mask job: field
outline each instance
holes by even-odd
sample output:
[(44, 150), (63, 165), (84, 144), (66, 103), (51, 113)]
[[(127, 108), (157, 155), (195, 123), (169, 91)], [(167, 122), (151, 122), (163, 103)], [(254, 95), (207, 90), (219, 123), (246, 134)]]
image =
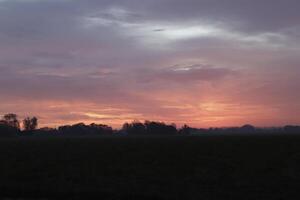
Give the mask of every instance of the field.
[(285, 135), (285, 136), (275, 135), (271, 136), (208, 136), (132, 137), (53, 138), (33, 137), (4, 139), (0, 139), (0, 198), (31, 198), (46, 199), (62, 197), (72, 199), (96, 196), (102, 199), (228, 199), (253, 199), (257, 200), (280, 199), (299, 199), (298, 189), (300, 185), (300, 136)]

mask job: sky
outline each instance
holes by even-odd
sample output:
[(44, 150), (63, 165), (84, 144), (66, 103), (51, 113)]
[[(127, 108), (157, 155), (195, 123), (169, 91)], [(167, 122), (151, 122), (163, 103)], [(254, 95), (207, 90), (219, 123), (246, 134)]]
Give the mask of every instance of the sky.
[(139, 120), (148, 120), (163, 121), (167, 123), (186, 124), (196, 127), (224, 127), (248, 124), (265, 127), (300, 123), (300, 0), (133, 0), (0, 0), (0, 115), (7, 113), (17, 113), (21, 118), (27, 116), (38, 116), (40, 126), (56, 127), (63, 124), (86, 123), (101, 123), (119, 127), (126, 121)]

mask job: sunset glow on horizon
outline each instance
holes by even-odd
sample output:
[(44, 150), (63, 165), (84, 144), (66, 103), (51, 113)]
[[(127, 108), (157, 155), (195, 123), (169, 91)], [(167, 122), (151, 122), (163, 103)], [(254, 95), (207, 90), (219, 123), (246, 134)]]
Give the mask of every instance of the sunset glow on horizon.
[(213, 0), (155, 0), (151, 1), (125, 0), (108, 1), (104, 0), (85, 1), (81, 0), (0, 0), (0, 116), (9, 113), (16, 113), (21, 118), (28, 116), (38, 116), (39, 126), (57, 127), (64, 124), (73, 124), (81, 122), (106, 124), (118, 129), (125, 122), (150, 120), (176, 124), (180, 126), (186, 124), (195, 127), (227, 127), (248, 124), (263, 127), (280, 126), (290, 124), (300, 124), (300, 39), (299, 12), (300, 4), (299, 0), (256, 0), (252, 1), (234, 0), (217, 1)]

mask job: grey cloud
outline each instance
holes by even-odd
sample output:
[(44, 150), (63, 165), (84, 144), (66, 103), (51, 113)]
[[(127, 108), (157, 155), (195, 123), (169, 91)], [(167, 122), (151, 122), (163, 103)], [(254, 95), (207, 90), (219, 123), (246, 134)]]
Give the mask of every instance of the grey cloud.
[[(299, 75), (299, 36), (300, 2), (296, 0), (165, 0), (142, 1), (138, 0), (30, 0), (1, 0), (0, 5), (0, 88), (1, 98), (8, 102), (18, 99), (31, 100), (51, 100), (92, 102), (101, 105), (123, 106), (139, 113), (150, 113), (154, 115), (162, 110), (162, 105), (169, 102), (172, 96), (177, 102), (198, 102), (201, 97), (214, 96), (215, 91), (228, 96), (231, 102), (239, 99), (246, 104), (257, 103), (260, 96), (263, 102), (272, 102), (296, 104), (300, 97), (294, 94), (299, 85), (295, 75)], [(178, 110), (164, 108), (165, 112), (175, 115)], [(271, 74), (269, 67), (277, 67), (278, 72)], [(280, 83), (279, 89), (286, 92), (278, 92), (276, 83)], [(194, 92), (201, 90), (201, 95)], [(211, 63), (206, 65), (196, 63)], [(285, 78), (280, 77), (283, 73)], [(270, 82), (266, 83), (267, 78)]]
[[(300, 6), (298, 0), (279, 0), (275, 1), (271, 0), (259, 0), (254, 1), (242, 0), (226, 0), (222, 1), (212, 0), (189, 0), (185, 1), (177, 0), (160, 0), (141, 2), (136, 0), (110, 1), (51, 1), (47, 0), (43, 1), (36, 1), (29, 3), (26, 1), (7, 1), (2, 4), (7, 8), (7, 12), (1, 12), (2, 23), (7, 22), (6, 30), (10, 30), (19, 34), (26, 31), (34, 33), (33, 29), (48, 31), (55, 31), (64, 30), (63, 26), (54, 29), (50, 27), (58, 27), (59, 24), (63, 24), (70, 30), (75, 20), (85, 16), (103, 17), (113, 20), (121, 20), (133, 22), (137, 20), (160, 22), (160, 21), (178, 23), (188, 23), (223, 24), (232, 28), (240, 29), (245, 32), (271, 32), (276, 31), (297, 25), (300, 15), (298, 11)], [(124, 8), (128, 13), (125, 17), (116, 15), (119, 13), (106, 12), (110, 9), (117, 9)], [(18, 22), (17, 20), (22, 23), (15, 26)]]

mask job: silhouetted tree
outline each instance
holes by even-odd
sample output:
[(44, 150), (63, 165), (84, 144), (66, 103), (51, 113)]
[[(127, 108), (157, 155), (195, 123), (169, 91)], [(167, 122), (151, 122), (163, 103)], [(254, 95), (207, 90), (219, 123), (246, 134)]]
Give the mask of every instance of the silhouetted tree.
[(78, 123), (76, 124), (75, 124), (71, 126), (68, 125), (59, 127), (59, 129), (57, 130), (59, 130), (61, 134), (72, 135), (85, 135), (83, 134), (87, 133), (86, 126), (84, 123)]
[(112, 134), (113, 132), (112, 128), (106, 125), (100, 124), (95, 124), (95, 123), (88, 125), (83, 124), (85, 123), (79, 123), (71, 126), (68, 125), (59, 127), (58, 130), (59, 134), (62, 135), (81, 135), (79, 136), (86, 135), (93, 135), (108, 134)]
[(145, 125), (147, 134), (158, 135), (173, 135), (177, 133), (177, 128), (172, 125), (166, 125), (165, 123), (161, 122), (145, 121)]
[(254, 133), (255, 131), (255, 127), (251, 125), (247, 124), (248, 125), (245, 125), (240, 128), (240, 132), (243, 133)]
[(38, 119), (35, 117), (29, 118), (31, 117), (28, 117), (24, 119), (23, 122), (23, 126), (25, 131), (32, 131), (36, 129), (38, 125)]
[(19, 129), (20, 129), (20, 125), (17, 115), (12, 113), (11, 113), (4, 115), (2, 121), (1, 119), (1, 123), (14, 128)]
[(146, 128), (144, 124), (138, 121), (133, 121), (133, 122), (129, 124), (130, 123), (125, 123), (123, 126), (122, 130), (128, 133), (126, 134), (137, 135), (141, 135), (146, 133)]
[(122, 127), (122, 130), (127, 131), (128, 131), (129, 127), (130, 129), (130, 124), (127, 122), (125, 122)]
[(112, 134), (113, 132), (113, 131), (112, 127), (102, 124), (98, 124), (92, 123), (92, 125), (91, 123), (89, 127), (88, 127), (90, 131), (88, 131), (94, 134)]
[(179, 134), (183, 135), (187, 135), (191, 134), (191, 129), (188, 125), (184, 124), (180, 130), (179, 128)]

